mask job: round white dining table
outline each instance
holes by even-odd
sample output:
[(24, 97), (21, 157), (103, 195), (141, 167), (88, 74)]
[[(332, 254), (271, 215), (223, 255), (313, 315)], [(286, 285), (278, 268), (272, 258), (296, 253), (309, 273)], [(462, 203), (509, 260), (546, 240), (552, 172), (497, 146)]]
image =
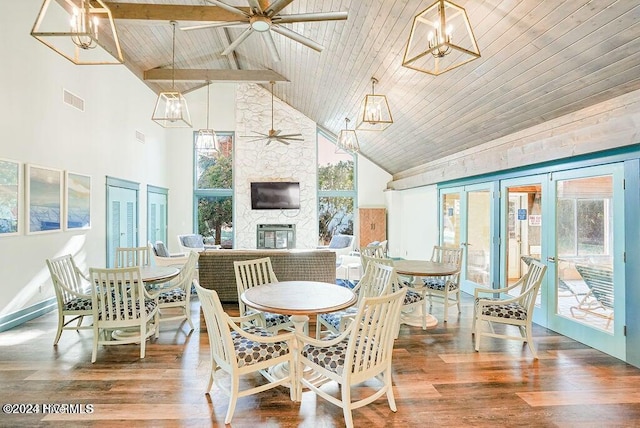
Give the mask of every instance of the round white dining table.
[(172, 279), (177, 276), (180, 272), (179, 268), (168, 266), (140, 266), (140, 273), (142, 281), (146, 284), (151, 284), (155, 283), (168, 281)]
[[(460, 270), (459, 265), (453, 264), (441, 263), (423, 260), (394, 260), (394, 267), (399, 275), (409, 276), (415, 278), (412, 287), (424, 297), (426, 293), (425, 287), (420, 278), (434, 276), (446, 276), (455, 274)], [(412, 313), (403, 315), (402, 322), (408, 325), (421, 327), (425, 309), (423, 304)], [(438, 321), (436, 317), (430, 314), (426, 314), (426, 327), (433, 327), (437, 325)]]

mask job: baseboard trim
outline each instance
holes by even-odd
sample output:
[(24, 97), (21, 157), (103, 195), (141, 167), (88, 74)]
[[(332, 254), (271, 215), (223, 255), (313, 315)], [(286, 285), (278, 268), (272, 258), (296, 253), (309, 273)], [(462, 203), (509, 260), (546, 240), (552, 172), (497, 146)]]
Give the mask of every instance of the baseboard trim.
[(9, 314), (0, 317), (0, 332), (6, 331), (52, 311), (56, 309), (57, 305), (56, 298), (52, 298), (48, 299), (31, 306), (24, 308), (16, 312)]

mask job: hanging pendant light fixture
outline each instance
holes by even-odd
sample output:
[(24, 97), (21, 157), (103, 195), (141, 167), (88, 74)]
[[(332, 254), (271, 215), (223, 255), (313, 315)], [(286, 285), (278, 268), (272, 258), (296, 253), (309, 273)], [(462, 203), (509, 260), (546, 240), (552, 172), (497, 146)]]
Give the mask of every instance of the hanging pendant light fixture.
[(362, 103), (358, 120), (356, 127), (357, 130), (376, 131), (381, 131), (385, 129), (393, 123), (393, 121), (386, 97), (383, 95), (375, 95), (375, 85), (379, 81), (374, 77), (371, 78), (372, 86), (371, 94), (366, 95)]
[(171, 91), (164, 91), (159, 94), (152, 117), (152, 120), (166, 128), (172, 128), (191, 127), (190, 118), (186, 100), (180, 92), (175, 90), (175, 49), (176, 21), (170, 21), (173, 28), (172, 63), (172, 87)]
[(336, 153), (345, 153), (343, 152), (354, 154), (360, 151), (360, 148), (355, 130), (349, 130), (348, 127), (349, 119), (345, 117), (345, 129), (340, 131), (337, 142), (336, 147)]
[(443, 0), (438, 0), (415, 17), (402, 63), (403, 66), (419, 71), (434, 75), (439, 75), (480, 57), (480, 53), (465, 9), (449, 1)]
[(209, 114), (210, 92), (210, 82), (207, 82), (207, 96), (206, 119), (206, 128), (198, 130), (195, 144), (197, 149), (201, 151), (205, 152), (209, 155), (214, 155), (219, 153), (217, 138), (215, 131), (209, 127)]
[(31, 34), (35, 38), (75, 64), (80, 65), (115, 64), (124, 63), (113, 18), (110, 10), (102, 0), (66, 0), (62, 1), (50, 0), (45, 0), (35, 21)]

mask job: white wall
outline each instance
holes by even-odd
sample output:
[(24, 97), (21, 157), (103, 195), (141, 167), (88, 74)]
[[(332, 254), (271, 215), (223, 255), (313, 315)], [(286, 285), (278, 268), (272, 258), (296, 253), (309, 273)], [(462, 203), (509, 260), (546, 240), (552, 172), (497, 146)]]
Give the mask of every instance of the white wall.
[(357, 166), (358, 206), (363, 208), (380, 207), (386, 207), (385, 193), (387, 187), (387, 183), (392, 179), (392, 175), (386, 172), (366, 158), (362, 156), (358, 155)]
[(391, 257), (401, 257), (407, 259), (416, 259), (429, 260), (433, 246), (438, 244), (438, 200), (437, 187), (433, 185), (401, 191), (387, 191), (389, 246), (389, 252)]
[[(0, 317), (54, 296), (44, 259), (73, 253), (82, 268), (105, 265), (105, 175), (141, 183), (140, 217), (141, 239), (146, 237), (146, 184), (169, 186), (163, 172), (167, 163), (164, 129), (150, 120), (156, 96), (122, 65), (98, 66), (76, 66), (32, 37), (29, 33), (41, 5), (39, 1), (22, 1), (4, 5), (0, 17), (0, 57), (3, 63), (0, 72), (4, 99), (0, 106), (0, 157), (36, 165), (92, 175), (91, 230), (24, 235), (25, 212), (20, 217), (23, 226), (22, 235), (0, 238)], [(84, 113), (62, 103), (63, 88), (86, 100)], [(136, 130), (146, 134), (146, 143), (142, 144), (134, 140)]]

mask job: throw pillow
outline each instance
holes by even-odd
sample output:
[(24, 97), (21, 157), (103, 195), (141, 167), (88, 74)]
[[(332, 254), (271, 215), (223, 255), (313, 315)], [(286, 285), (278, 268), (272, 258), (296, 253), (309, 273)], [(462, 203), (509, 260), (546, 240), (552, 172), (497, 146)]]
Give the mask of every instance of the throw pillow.
[(170, 257), (170, 255), (165, 245), (162, 241), (157, 241), (155, 245), (155, 251), (157, 256), (162, 257)]

